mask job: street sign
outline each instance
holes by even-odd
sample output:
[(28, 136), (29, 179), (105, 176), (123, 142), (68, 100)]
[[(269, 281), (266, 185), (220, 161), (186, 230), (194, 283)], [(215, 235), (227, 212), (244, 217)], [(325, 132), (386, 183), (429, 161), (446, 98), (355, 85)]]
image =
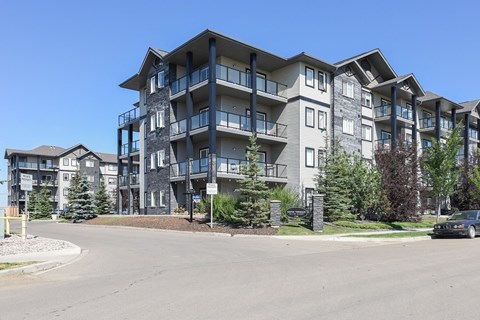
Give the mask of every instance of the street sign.
[(21, 179), (20, 184), (21, 190), (26, 191), (32, 191), (32, 182), (33, 178), (32, 175), (26, 174), (21, 174)]
[(206, 194), (209, 195), (214, 195), (218, 194), (218, 187), (217, 183), (207, 183), (206, 186)]

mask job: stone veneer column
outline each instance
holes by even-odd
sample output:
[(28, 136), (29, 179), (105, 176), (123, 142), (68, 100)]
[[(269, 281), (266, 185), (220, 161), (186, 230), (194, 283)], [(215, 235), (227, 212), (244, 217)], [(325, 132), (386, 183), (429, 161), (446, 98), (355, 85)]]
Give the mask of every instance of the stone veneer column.
[(313, 197), (313, 204), (312, 225), (312, 230), (315, 231), (323, 231), (324, 219), (323, 204), (323, 200), (324, 196), (320, 194), (314, 194)]
[(277, 200), (271, 200), (270, 203), (270, 225), (273, 227), (278, 227), (281, 225), (281, 221), (280, 217), (281, 217), (280, 207), (281, 201)]

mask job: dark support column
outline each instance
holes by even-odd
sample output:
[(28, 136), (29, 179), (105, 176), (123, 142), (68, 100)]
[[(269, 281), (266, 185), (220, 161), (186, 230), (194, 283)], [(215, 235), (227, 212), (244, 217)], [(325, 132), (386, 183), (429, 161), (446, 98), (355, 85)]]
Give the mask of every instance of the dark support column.
[(257, 129), (256, 117), (257, 111), (257, 83), (256, 79), (257, 69), (257, 57), (255, 53), (251, 53), (250, 58), (250, 80), (252, 92), (250, 96), (251, 120), (251, 131), (255, 133)]
[[(480, 141), (480, 119), (477, 119), (477, 140), (479, 140)], [(480, 148), (480, 142), (478, 142), (477, 144), (477, 148)]]
[(456, 126), (456, 109), (452, 109), (451, 112), (451, 120), (453, 128), (457, 127)]
[(391, 136), (391, 140), (392, 147), (393, 149), (396, 145), (397, 137), (397, 114), (396, 110), (397, 102), (397, 90), (396, 86), (392, 86), (391, 89), (391, 131), (392, 129)]
[(208, 63), (209, 67), (208, 95), (209, 109), (209, 162), (208, 181), (212, 183), (216, 183), (216, 108), (217, 110), (216, 101), (216, 57), (217, 53), (216, 48), (216, 40), (213, 38), (209, 38), (209, 59)]
[(190, 135), (191, 127), (192, 129), (191, 123), (193, 115), (193, 99), (192, 94), (190, 91), (191, 75), (193, 67), (193, 57), (192, 52), (186, 52), (186, 75), (187, 73), (186, 82), (186, 118), (187, 122), (186, 135), (186, 164), (185, 185), (186, 209), (189, 214), (190, 222), (192, 222), (192, 215), (193, 211), (191, 198), (192, 200), (191, 188), (192, 190), (190, 175), (191, 164), (191, 160), (193, 157), (193, 144), (192, 139)]
[(41, 183), (40, 166), (40, 156), (37, 156), (37, 182), (36, 191), (38, 195), (40, 192), (41, 187)]
[(120, 191), (120, 181), (123, 174), (122, 162), (120, 158), (121, 157), (122, 147), (122, 129), (118, 129), (117, 132), (117, 188), (116, 192), (117, 196), (116, 199), (117, 213), (120, 214), (122, 213)]
[(464, 141), (464, 159), (465, 163), (468, 163), (469, 157), (469, 129), (470, 115), (471, 114), (467, 113), (465, 115), (465, 122)]
[[(412, 95), (411, 99), (412, 111), (413, 118), (412, 133), (412, 142), (414, 147), (416, 148), (417, 136), (417, 97), (416, 95)], [(415, 148), (415, 152), (417, 151)]]
[(440, 141), (440, 137), (441, 121), (441, 103), (440, 101), (436, 101), (435, 106), (435, 137), (437, 141)]
[[(17, 208), (20, 210), (19, 204), (20, 192), (19, 185), (20, 187), (20, 178), (19, 159), (19, 154), (15, 155), (15, 166), (16, 170), (15, 175), (16, 175), (15, 180), (15, 186), (16, 204)], [(38, 175), (37, 178), (38, 179), (39, 179)]]
[(127, 179), (128, 201), (128, 209), (127, 213), (130, 214), (128, 215), (133, 214), (132, 205), (133, 207), (132, 194), (130, 183), (131, 176), (133, 168), (132, 169), (133, 162), (132, 164), (131, 150), (132, 152), (133, 131), (133, 124), (128, 125), (128, 156), (127, 154), (128, 159), (127, 170), (128, 174)]

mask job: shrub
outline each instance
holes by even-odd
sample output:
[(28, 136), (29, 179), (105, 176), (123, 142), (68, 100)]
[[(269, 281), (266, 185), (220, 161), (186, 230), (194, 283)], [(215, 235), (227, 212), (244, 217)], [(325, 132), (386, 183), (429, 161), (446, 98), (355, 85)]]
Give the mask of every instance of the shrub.
[(290, 208), (300, 208), (304, 206), (303, 202), (299, 193), (287, 187), (276, 187), (270, 191), (270, 200), (277, 200), (281, 202), (280, 206), (281, 216), (281, 222), (288, 222), (288, 217), (286, 214), (286, 210)]
[[(234, 221), (232, 217), (235, 213), (237, 209), (238, 205), (238, 201), (233, 195), (220, 193), (213, 197), (214, 201), (213, 214), (214, 221), (219, 221), (227, 223), (233, 223)], [(204, 206), (205, 212), (210, 213), (210, 197), (202, 199), (200, 207)]]

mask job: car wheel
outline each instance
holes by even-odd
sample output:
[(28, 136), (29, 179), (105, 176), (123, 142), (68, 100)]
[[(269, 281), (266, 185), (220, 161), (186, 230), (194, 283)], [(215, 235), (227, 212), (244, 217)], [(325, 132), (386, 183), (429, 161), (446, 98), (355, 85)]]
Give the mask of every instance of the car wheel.
[(475, 238), (476, 232), (475, 227), (473, 226), (469, 226), (468, 229), (467, 234), (468, 238), (472, 238), (471, 239)]

